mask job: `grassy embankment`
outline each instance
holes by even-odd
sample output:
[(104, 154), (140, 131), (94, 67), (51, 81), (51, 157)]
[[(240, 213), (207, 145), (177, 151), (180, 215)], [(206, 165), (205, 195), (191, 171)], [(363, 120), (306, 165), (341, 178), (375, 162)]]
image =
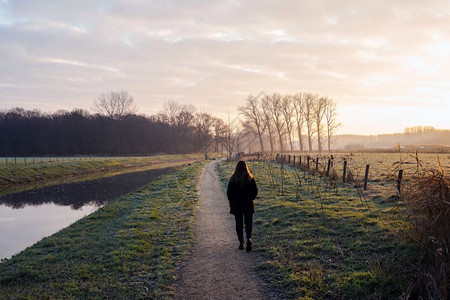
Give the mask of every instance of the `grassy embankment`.
[(196, 162), (164, 175), (137, 191), (116, 199), (94, 213), (49, 237), (43, 239), (39, 242), (0, 264), (0, 299), (33, 298), (56, 298), (60, 299), (73, 298), (85, 299), (102, 298), (118, 299), (155, 298), (167, 298), (173, 295), (172, 283), (179, 264), (185, 259), (186, 252), (193, 240), (194, 207), (198, 199), (197, 185), (204, 162)]
[(26, 165), (0, 165), (0, 195), (18, 192), (47, 186), (80, 181), (90, 180), (98, 178), (111, 176), (123, 173), (148, 170), (156, 168), (170, 167), (180, 165), (197, 160), (205, 159), (203, 154), (181, 154), (179, 155), (165, 155), (142, 157), (120, 157), (89, 160), (39, 163)]
[[(384, 199), (368, 200), (358, 197), (356, 188), (343, 185), (336, 190), (326, 185), (326, 179), (312, 176), (285, 166), (283, 170), (276, 164), (261, 162), (249, 162), (249, 168), (256, 178), (259, 189), (259, 196), (255, 201), (256, 211), (254, 217), (254, 237), (255, 251), (262, 255), (264, 262), (258, 266), (259, 272), (275, 287), (285, 292), (289, 298), (315, 299), (330, 298), (387, 299), (398, 298), (407, 287), (408, 281), (407, 275), (417, 252), (416, 247), (405, 245), (397, 235), (406, 226), (404, 222), (393, 216), (392, 209), (395, 204)], [(222, 162), (219, 167), (224, 188), (235, 167), (235, 162)]]

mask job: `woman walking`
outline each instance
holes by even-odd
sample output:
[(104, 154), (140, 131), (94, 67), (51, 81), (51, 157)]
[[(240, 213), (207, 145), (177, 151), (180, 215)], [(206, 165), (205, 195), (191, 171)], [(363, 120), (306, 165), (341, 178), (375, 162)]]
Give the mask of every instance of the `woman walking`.
[(243, 226), (245, 221), (246, 236), (247, 238), (246, 251), (252, 251), (252, 241), (251, 237), (252, 233), (252, 222), (254, 210), (254, 205), (253, 200), (257, 197), (258, 191), (255, 180), (249, 170), (245, 161), (239, 161), (236, 166), (234, 174), (231, 177), (228, 184), (227, 195), (230, 206), (230, 213), (235, 216), (236, 230), (239, 241), (239, 249), (241, 250), (245, 248), (243, 233)]

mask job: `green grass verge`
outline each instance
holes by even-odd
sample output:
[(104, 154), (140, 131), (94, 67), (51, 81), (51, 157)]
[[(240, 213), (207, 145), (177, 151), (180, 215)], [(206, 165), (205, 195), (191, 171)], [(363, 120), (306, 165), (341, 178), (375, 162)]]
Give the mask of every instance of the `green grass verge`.
[(55, 298), (62, 299), (73, 298), (84, 299), (107, 298), (113, 299), (160, 298), (169, 298), (173, 296), (172, 284), (176, 273), (176, 269), (185, 258), (193, 239), (194, 207), (198, 200), (197, 184), (204, 162), (198, 162), (183, 167), (158, 178), (139, 190), (114, 200), (99, 210), (51, 236), (43, 239), (39, 242), (0, 264), (0, 295), (2, 299), (31, 298), (36, 299)]
[(166, 166), (171, 166), (177, 162), (183, 162), (199, 160), (204, 158), (203, 154), (195, 154), (161, 155), (156, 156), (140, 157), (121, 157), (101, 159), (85, 160), (78, 161), (50, 162), (22, 165), (15, 165), (11, 164), (5, 165), (0, 165), (0, 195), (12, 193), (38, 188), (45, 186), (60, 184), (71, 182), (89, 180), (101, 177), (116, 175), (121, 173), (151, 169), (155, 166), (161, 167), (160, 164), (169, 164)]
[[(279, 165), (265, 162), (249, 162), (249, 168), (255, 177), (259, 190), (259, 197), (255, 200), (254, 233), (253, 237), (256, 252), (261, 254), (263, 261), (258, 267), (259, 273), (274, 287), (285, 293), (288, 298), (313, 299), (397, 299), (407, 287), (411, 264), (416, 256), (417, 250), (411, 245), (406, 245), (398, 235), (406, 225), (398, 217), (394, 217), (392, 213), (393, 204), (386, 201), (376, 201), (360, 199), (355, 188), (347, 186), (339, 187), (337, 191), (327, 186), (324, 179), (305, 174), (288, 167), (282, 171)], [(224, 190), (235, 167), (235, 162), (220, 162), (219, 170)], [(301, 188), (297, 190), (297, 179), (301, 176)]]

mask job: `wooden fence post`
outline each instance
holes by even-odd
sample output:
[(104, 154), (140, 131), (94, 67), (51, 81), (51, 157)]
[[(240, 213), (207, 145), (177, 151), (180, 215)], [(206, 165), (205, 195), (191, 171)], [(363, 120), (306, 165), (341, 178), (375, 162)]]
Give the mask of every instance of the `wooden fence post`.
[(299, 167), (302, 168), (302, 158), (303, 157), (299, 156)]
[(397, 182), (397, 194), (400, 195), (401, 191), (401, 186), (403, 174), (403, 170), (399, 170)]
[(366, 165), (365, 173), (364, 182), (364, 190), (367, 190), (367, 185), (368, 179), (369, 169), (370, 165), (368, 165), (370, 164)]
[(279, 159), (279, 154), (277, 152), (276, 157), (276, 161), (280, 160)]
[(326, 174), (327, 177), (329, 177), (329, 175), (331, 164), (331, 159), (328, 159), (327, 169)]
[(17, 163), (17, 159), (18, 158), (14, 157), (14, 162), (15, 166)]
[(346, 174), (347, 164), (347, 160), (344, 160), (343, 171), (343, 181), (345, 184), (346, 180)]
[(294, 154), (293, 159), (293, 165), (295, 168), (296, 157)]
[(290, 164), (291, 159), (291, 155), (288, 155), (288, 164)]
[(319, 157), (317, 157), (316, 160), (316, 167), (315, 168), (316, 172), (318, 172), (319, 164)]
[(27, 165), (27, 161), (25, 156), (24, 158), (24, 162), (26, 166)]
[(308, 154), (307, 159), (307, 170), (309, 170), (310, 164), (310, 157)]

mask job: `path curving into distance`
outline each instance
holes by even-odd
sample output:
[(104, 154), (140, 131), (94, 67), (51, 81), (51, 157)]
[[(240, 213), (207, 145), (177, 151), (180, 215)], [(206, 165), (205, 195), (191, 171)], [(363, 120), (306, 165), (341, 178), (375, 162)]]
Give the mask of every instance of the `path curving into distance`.
[(177, 299), (274, 299), (279, 297), (273, 292), (269, 291), (263, 281), (258, 278), (254, 267), (257, 263), (259, 258), (257, 254), (253, 252), (248, 253), (244, 250), (238, 250), (238, 243), (234, 226), (234, 216), (229, 213), (228, 201), (221, 188), (215, 168), (218, 162), (211, 162), (204, 168), (199, 186), (200, 194), (199, 204), (196, 212), (195, 231), (195, 240), (192, 254), (189, 260), (180, 270), (175, 287)]

